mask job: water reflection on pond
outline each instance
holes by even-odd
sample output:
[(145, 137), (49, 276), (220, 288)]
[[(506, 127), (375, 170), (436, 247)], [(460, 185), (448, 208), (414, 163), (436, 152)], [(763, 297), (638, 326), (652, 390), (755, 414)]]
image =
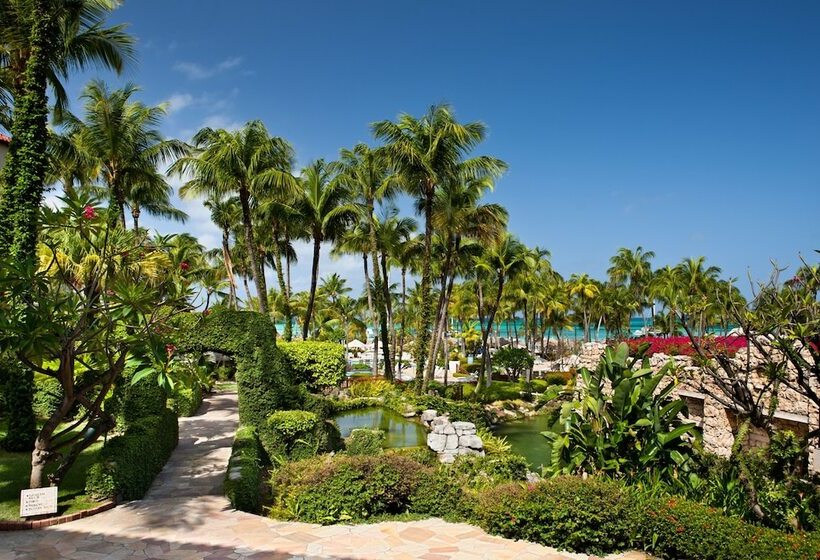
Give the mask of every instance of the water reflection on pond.
[(384, 431), (386, 436), (385, 447), (390, 448), (422, 446), (426, 445), (427, 432), (422, 425), (414, 421), (410, 420), (391, 410), (377, 407), (373, 407), (342, 412), (333, 417), (343, 437), (348, 437), (353, 429), (361, 428), (370, 429), (378, 429)]
[(547, 462), (548, 456), (545, 437), (540, 433), (549, 428), (550, 415), (539, 415), (522, 419), (501, 423), (493, 431), (495, 435), (506, 437), (512, 452), (524, 456), (527, 460), (532, 470), (539, 473), (541, 465)]

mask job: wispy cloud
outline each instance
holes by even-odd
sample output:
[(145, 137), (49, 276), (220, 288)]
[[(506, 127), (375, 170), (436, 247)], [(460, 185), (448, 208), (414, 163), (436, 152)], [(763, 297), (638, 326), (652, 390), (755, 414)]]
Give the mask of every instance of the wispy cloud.
[(199, 80), (209, 78), (238, 66), (242, 63), (242, 57), (233, 57), (224, 60), (212, 66), (205, 66), (197, 63), (181, 61), (175, 64), (173, 68), (184, 75), (193, 80)]

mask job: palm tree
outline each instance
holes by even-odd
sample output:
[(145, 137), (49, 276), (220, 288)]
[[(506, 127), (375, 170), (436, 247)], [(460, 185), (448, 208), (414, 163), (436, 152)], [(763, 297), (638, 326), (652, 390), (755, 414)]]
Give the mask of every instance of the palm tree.
[[(490, 385), (492, 380), (491, 362), (487, 345), (490, 333), (492, 330), (496, 314), (498, 312), (507, 283), (514, 279), (532, 265), (531, 256), (524, 245), (510, 234), (506, 234), (501, 240), (487, 248), (485, 252), (476, 260), (475, 267), (478, 302), (479, 321), (482, 333), (482, 368), (477, 386), (482, 387)], [(488, 300), (484, 294), (484, 284), (489, 288), (495, 287), (495, 296)]]
[(577, 275), (573, 274), (568, 282), (569, 294), (577, 300), (582, 316), (582, 320), (584, 336), (584, 341), (589, 342), (591, 338), (590, 335), (590, 304), (600, 293), (600, 288), (598, 284), (586, 274)]
[(650, 286), (650, 292), (652, 299), (661, 302), (666, 313), (663, 322), (663, 331), (668, 334), (673, 335), (677, 334), (677, 314), (681, 304), (682, 295), (682, 278), (679, 269), (668, 266), (657, 270), (653, 276)]
[(130, 99), (140, 89), (129, 83), (124, 88), (110, 91), (102, 81), (94, 80), (87, 85), (83, 92), (85, 119), (81, 119), (70, 113), (66, 113), (63, 122), (68, 137), (76, 143), (78, 152), (93, 166), (95, 173), (107, 188), (112, 207), (118, 212), (111, 220), (119, 219), (121, 226), (125, 227), (125, 207), (129, 206), (136, 221), (142, 209), (162, 216), (183, 220), (186, 216), (170, 205), (171, 188), (163, 176), (157, 172), (157, 166), (167, 160), (187, 154), (188, 145), (176, 140), (165, 140), (158, 128), (166, 112), (164, 106), (151, 107)]
[(646, 325), (645, 309), (648, 303), (648, 290), (652, 277), (651, 260), (655, 257), (655, 253), (651, 251), (644, 251), (640, 245), (633, 251), (626, 248), (620, 248), (616, 254), (610, 260), (611, 265), (607, 272), (613, 284), (627, 286), (640, 306), (645, 329)]
[(685, 323), (691, 327), (697, 326), (700, 335), (705, 335), (707, 310), (714, 302), (716, 290), (715, 289), (721, 269), (715, 266), (706, 266), (705, 257), (700, 257), (684, 259), (676, 268), (680, 277), (681, 286), (683, 290), (683, 304), (682, 309), (685, 313), (683, 319)]
[(319, 268), (319, 261), (322, 242), (338, 240), (347, 225), (353, 222), (357, 208), (350, 202), (349, 193), (342, 182), (337, 180), (335, 164), (326, 164), (321, 158), (307, 167), (302, 172), (300, 180), (302, 188), (297, 196), (294, 204), (310, 232), (313, 242), (313, 254), (310, 291), (302, 329), (303, 340), (307, 339), (314, 308)]
[(358, 218), (364, 225), (368, 238), (368, 249), (373, 267), (373, 276), (375, 297), (373, 301), (377, 313), (385, 366), (385, 377), (392, 380), (393, 374), (390, 356), (388, 328), (388, 303), (385, 299), (385, 288), (387, 280), (382, 278), (382, 274), (378, 265), (378, 247), (376, 229), (375, 205), (379, 202), (392, 199), (398, 189), (398, 184), (388, 168), (388, 162), (384, 150), (371, 150), (365, 143), (359, 143), (352, 150), (341, 149), (339, 164), (340, 168), (339, 181), (345, 184), (358, 206)]
[(338, 304), (340, 299), (350, 292), (351, 288), (346, 285), (346, 279), (340, 277), (337, 273), (333, 273), (328, 277), (322, 278), (319, 290), (323, 296), (327, 298), (330, 304), (334, 307)]
[(427, 114), (418, 119), (406, 114), (400, 114), (396, 122), (387, 120), (374, 123), (372, 129), (375, 137), (386, 142), (384, 149), (390, 164), (398, 174), (403, 188), (418, 200), (424, 217), (425, 227), (420, 291), (423, 303), (418, 322), (415, 347), (416, 357), (416, 379), (417, 391), (421, 393), (434, 312), (430, 294), (432, 286), (432, 262), (433, 210), (436, 193), (442, 186), (456, 178), (459, 173), (474, 179), (499, 176), (507, 166), (500, 160), (486, 156), (464, 159), (486, 136), (486, 126), (479, 122), (461, 124), (456, 121), (450, 107), (446, 105), (432, 106)]
[(126, 24), (105, 27), (105, 18), (122, 3), (118, 0), (49, 0), (40, 5), (27, 0), (0, 0), (0, 97), (18, 97), (22, 90), (24, 72), (33, 51), (31, 28), (32, 12), (37, 10), (48, 20), (47, 37), (50, 47), (46, 55), (45, 81), (53, 91), (58, 115), (66, 108), (68, 97), (62, 83), (73, 71), (83, 71), (93, 67), (115, 71), (118, 75), (134, 56), (134, 38), (125, 32)]
[(212, 222), (219, 227), (222, 233), (221, 245), (222, 249), (222, 256), (226, 271), (229, 283), (229, 291), (228, 308), (236, 308), (238, 299), (236, 283), (230, 245), (230, 240), (231, 232), (239, 221), (240, 215), (238, 197), (230, 197), (223, 200), (213, 198), (209, 198), (204, 201), (204, 206), (210, 210)]
[(197, 152), (193, 155), (181, 158), (172, 166), (170, 171), (179, 175), (192, 177), (180, 188), (180, 196), (196, 195), (219, 199), (230, 196), (238, 196), (250, 271), (256, 288), (260, 312), (267, 315), (269, 310), (263, 260), (260, 255), (255, 237), (252, 207), (256, 206), (259, 196), (272, 190), (295, 192), (297, 186), (290, 172), (293, 158), (293, 149), (284, 139), (270, 136), (262, 121), (250, 121), (238, 131), (204, 128), (197, 132), (193, 139)]

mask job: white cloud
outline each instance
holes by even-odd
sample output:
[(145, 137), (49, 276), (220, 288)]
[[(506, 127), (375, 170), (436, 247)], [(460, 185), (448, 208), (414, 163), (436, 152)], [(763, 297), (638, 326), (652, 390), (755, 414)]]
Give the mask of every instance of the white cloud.
[(181, 94), (177, 93), (170, 96), (168, 99), (163, 102), (167, 104), (167, 110), (169, 114), (175, 112), (179, 111), (194, 104), (197, 100), (193, 95), (186, 93)]
[(242, 57), (233, 57), (224, 60), (212, 66), (205, 66), (197, 63), (181, 61), (175, 64), (173, 68), (177, 71), (182, 73), (192, 80), (199, 80), (209, 78), (238, 66), (242, 63)]

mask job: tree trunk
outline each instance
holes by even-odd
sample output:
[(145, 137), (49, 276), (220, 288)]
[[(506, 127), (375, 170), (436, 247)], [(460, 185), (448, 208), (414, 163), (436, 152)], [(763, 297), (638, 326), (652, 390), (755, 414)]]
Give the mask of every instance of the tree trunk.
[(307, 339), (313, 312), (318, 276), (320, 251), (322, 238), (317, 232), (314, 236), (312, 268), (311, 279), (310, 293), (302, 330), (302, 335), (303, 341)]
[(229, 243), (230, 239), (229, 229), (225, 228), (222, 233), (222, 241), (223, 261), (224, 261), (229, 281), (229, 308), (236, 308), (237, 304), (237, 291), (236, 280), (234, 274), (233, 265), (231, 256)]
[(249, 310), (253, 310), (252, 299), (249, 287), (247, 274), (243, 274), (242, 277), (245, 294), (246, 294), (247, 306)]
[(283, 298), (283, 311), (285, 323), (283, 337), (288, 342), (292, 340), (291, 307), (283, 270), (281, 252), (278, 241), (278, 236), (275, 230), (272, 232), (273, 238), (273, 248), (277, 278), (279, 285), (280, 292)]
[(134, 204), (132, 207), (131, 212), (133, 220), (133, 228), (135, 233), (139, 233), (139, 225), (140, 209), (138, 204)]
[(407, 319), (406, 300), (406, 274), (407, 270), (406, 267), (402, 267), (401, 272), (401, 282), (402, 286), (401, 307), (402, 308), (400, 337), (398, 355), (398, 370), (400, 375), (400, 373), (403, 361), (403, 354)]
[(416, 336), (415, 352), (416, 356), (416, 368), (415, 377), (416, 393), (421, 394), (424, 387), (424, 367), (431, 335), (430, 331), (433, 309), (430, 301), (431, 281), (432, 232), (432, 222), (434, 187), (429, 181), (425, 186), (424, 214), (425, 222), (425, 234), (421, 286), (420, 285), (421, 308)]
[[(365, 281), (365, 288), (371, 322), (375, 330), (377, 324), (370, 283), (370, 278), (368, 266), (368, 252), (362, 252), (363, 261), (363, 265)], [(372, 363), (372, 371), (374, 375), (378, 375), (378, 348), (376, 336), (373, 338), (375, 342)], [(365, 343), (369, 342), (366, 335)]]
[[(383, 350), (385, 376), (387, 380), (392, 381), (394, 376), (391, 360), (391, 353), (389, 343), (389, 332), (392, 321), (392, 313), (387, 275), (388, 273), (386, 261), (386, 255), (384, 251), (381, 252), (381, 293), (382, 307), (380, 310), (380, 326)], [(374, 274), (379, 265), (374, 262)]]
[[(453, 271), (453, 259), (460, 247), (460, 237), (457, 236), (448, 246), (444, 267), (442, 274), (442, 288), (436, 316), (437, 321), (434, 328), (432, 341), (433, 347), (430, 355), (434, 357), (441, 339), (441, 332), (446, 326), (446, 320), (448, 307), (452, 292), (455, 276), (455, 271)], [(428, 381), (433, 380), (435, 368), (435, 360), (434, 359), (432, 365), (428, 367), (427, 378)]]
[(244, 230), (251, 271), (253, 276), (259, 304), (259, 311), (268, 317), (269, 311), (267, 297), (267, 290), (263, 263), (259, 262), (254, 236), (251, 212), (250, 207), (250, 195), (248, 191), (245, 187), (241, 187), (239, 191), (240, 204), (242, 210)]

